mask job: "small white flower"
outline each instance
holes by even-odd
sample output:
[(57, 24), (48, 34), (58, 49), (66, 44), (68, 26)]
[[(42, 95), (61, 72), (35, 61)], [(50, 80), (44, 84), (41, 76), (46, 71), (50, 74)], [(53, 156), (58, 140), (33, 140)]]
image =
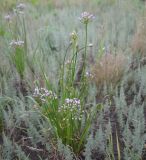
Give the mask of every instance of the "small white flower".
[(43, 98), (41, 98), (41, 101), (44, 103), (47, 101)]
[(70, 65), (71, 64), (71, 60), (67, 60), (65, 63), (65, 65)]
[(103, 47), (102, 50), (105, 51), (105, 47)]
[(92, 73), (88, 72), (86, 72), (86, 77), (91, 78), (93, 78), (94, 77)]
[(33, 97), (34, 96), (35, 97), (39, 95), (40, 91), (39, 93), (39, 90), (37, 86), (34, 91)]
[(91, 43), (90, 42), (89, 47), (93, 47), (93, 44)]

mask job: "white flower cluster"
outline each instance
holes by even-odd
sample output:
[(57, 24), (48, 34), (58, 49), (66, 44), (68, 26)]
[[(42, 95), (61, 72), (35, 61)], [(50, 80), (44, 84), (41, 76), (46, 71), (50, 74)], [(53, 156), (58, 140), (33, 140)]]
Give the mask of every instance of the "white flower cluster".
[(26, 6), (24, 3), (20, 3), (15, 7), (18, 9), (22, 11), (23, 10), (27, 7)]
[(15, 47), (22, 47), (24, 45), (24, 41), (18, 40), (13, 40), (10, 42), (10, 46)]
[(21, 3), (17, 5), (15, 10), (14, 11), (15, 13), (22, 14), (23, 16), (24, 12), (24, 9), (25, 11), (26, 5), (23, 3)]
[(12, 19), (15, 14), (16, 16), (16, 13), (24, 14), (24, 9), (25, 11), (26, 5), (24, 3), (20, 3), (15, 7), (17, 8), (12, 11), (14, 11), (14, 15), (13, 13), (5, 15), (4, 18), (7, 22), (12, 22)]
[[(66, 100), (65, 98), (65, 102), (60, 108), (59, 106), (58, 112), (60, 112), (64, 114), (68, 115), (68, 113), (71, 113), (72, 115), (72, 120), (81, 120), (82, 118), (82, 113), (83, 113), (81, 109), (81, 107), (80, 100), (76, 98), (71, 99), (67, 98)], [(66, 119), (65, 117), (64, 119)]]
[(65, 98), (65, 103), (68, 105), (80, 106), (80, 100), (76, 98), (71, 99), (67, 98), (66, 100)]
[(47, 88), (40, 88), (36, 87), (33, 94), (33, 97), (40, 99), (42, 102), (47, 102), (45, 101), (49, 98), (50, 99), (57, 99), (57, 98), (56, 94), (51, 91), (46, 89)]

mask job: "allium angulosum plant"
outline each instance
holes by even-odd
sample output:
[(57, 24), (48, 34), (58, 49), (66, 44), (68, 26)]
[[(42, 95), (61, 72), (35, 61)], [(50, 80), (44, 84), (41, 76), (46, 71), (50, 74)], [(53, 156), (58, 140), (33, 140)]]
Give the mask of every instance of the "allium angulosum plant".
[[(94, 16), (91, 14), (87, 12), (83, 12), (79, 18), (80, 22), (84, 25), (85, 29), (85, 46), (84, 46), (81, 48), (79, 48), (78, 43), (78, 35), (75, 30), (70, 35), (70, 43), (65, 53), (63, 63), (61, 71), (60, 82), (61, 90), (60, 95), (63, 99), (63, 101), (66, 97), (66, 95), (70, 97), (78, 97), (82, 100), (80, 101), (83, 102), (87, 96), (88, 92), (87, 94), (88, 85), (86, 72), (87, 50), (88, 44), (87, 46), (88, 32), (88, 26), (90, 22), (94, 19)], [(81, 64), (82, 62), (81, 72), (79, 76), (81, 77), (76, 82), (77, 77), (76, 73), (77, 67), (78, 55), (80, 51), (81, 51), (84, 50), (82, 61)], [(72, 54), (71, 59), (69, 63), (69, 66), (66, 65), (66, 60), (69, 48), (73, 49), (72, 50)], [(76, 84), (78, 87), (77, 89), (75, 86)], [(67, 70), (67, 73), (65, 73), (65, 70)], [(67, 66), (66, 68), (64, 67)], [(67, 91), (64, 91), (65, 90)]]
[(16, 40), (17, 41), (13, 40), (10, 44), (12, 53), (11, 52), (11, 57), (13, 64), (14, 64), (17, 71), (20, 76), (20, 77), (22, 80), (24, 76), (25, 66), (26, 61), (25, 56), (24, 45), (24, 41)]
[[(25, 4), (21, 3), (14, 10), (13, 16), (11, 15), (9, 15), (5, 16), (5, 20), (6, 20), (9, 27), (9, 29), (10, 35), (12, 39), (10, 43), (10, 59), (15, 67), (19, 75), (21, 80), (25, 79), (24, 78), (25, 71), (27, 59), (27, 45), (26, 30), (25, 23), (24, 12), (23, 12), (25, 8)], [(10, 23), (14, 23), (15, 29), (16, 29), (14, 33), (11, 26), (12, 24)], [(16, 20), (16, 22), (12, 20), (15, 18)]]
[[(45, 88), (40, 88), (36, 87), (33, 95), (36, 101), (40, 108), (41, 112), (52, 126), (53, 127), (56, 140), (56, 142), (58, 138), (62, 140), (63, 144), (70, 146), (74, 153), (79, 154), (83, 150), (86, 140), (91, 124), (93, 118), (96, 112), (92, 107), (89, 109), (85, 109), (85, 98), (88, 94), (86, 90), (88, 83), (86, 79), (86, 65), (87, 43), (87, 27), (90, 21), (94, 18), (90, 13), (84, 12), (79, 20), (85, 25), (85, 46), (83, 47), (84, 51), (83, 62), (83, 69), (81, 75), (81, 82), (79, 82), (79, 87), (76, 87), (75, 84), (77, 64), (78, 53), (80, 49), (78, 47), (78, 36), (75, 30), (70, 35), (70, 44), (68, 48), (64, 57), (63, 64), (60, 71), (60, 84), (61, 90), (56, 94), (49, 90)], [(69, 62), (69, 66), (65, 64), (66, 62), (66, 57), (70, 47), (72, 51), (71, 61)], [(46, 82), (47, 84), (47, 80), (45, 78)]]
[(88, 87), (87, 82), (86, 69), (87, 49), (88, 45), (87, 47), (88, 32), (88, 24), (95, 18), (93, 14), (87, 12), (83, 12), (79, 18), (80, 21), (83, 25), (84, 23), (85, 31), (85, 44), (84, 48), (83, 61), (83, 67), (81, 75), (81, 82), (80, 91), (81, 89), (80, 97), (85, 97), (84, 95), (88, 88), (86, 87)]

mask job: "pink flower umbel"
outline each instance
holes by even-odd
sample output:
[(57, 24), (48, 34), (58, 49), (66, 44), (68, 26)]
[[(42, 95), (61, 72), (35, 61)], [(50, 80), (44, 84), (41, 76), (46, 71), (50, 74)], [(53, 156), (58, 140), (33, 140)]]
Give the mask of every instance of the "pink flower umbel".
[(33, 94), (33, 97), (40, 99), (43, 103), (47, 101), (46, 100), (49, 98), (50, 99), (57, 99), (57, 95), (50, 90), (48, 90), (45, 88), (40, 88), (36, 87)]
[(4, 16), (4, 18), (7, 22), (11, 22), (12, 17), (9, 13), (8, 15)]
[(95, 20), (95, 16), (92, 14), (88, 12), (83, 12), (79, 18), (79, 20), (82, 22), (80, 23), (87, 24), (93, 20), (94, 18)]

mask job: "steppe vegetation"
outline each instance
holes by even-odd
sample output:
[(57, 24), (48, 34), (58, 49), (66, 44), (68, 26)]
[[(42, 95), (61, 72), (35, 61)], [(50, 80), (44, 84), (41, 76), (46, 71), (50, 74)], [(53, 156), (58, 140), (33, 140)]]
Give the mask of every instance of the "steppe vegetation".
[(34, 0), (1, 0), (0, 5), (0, 113), (0, 159), (3, 160), (146, 160), (146, 71), (146, 9), (145, 2), (141, 0)]

